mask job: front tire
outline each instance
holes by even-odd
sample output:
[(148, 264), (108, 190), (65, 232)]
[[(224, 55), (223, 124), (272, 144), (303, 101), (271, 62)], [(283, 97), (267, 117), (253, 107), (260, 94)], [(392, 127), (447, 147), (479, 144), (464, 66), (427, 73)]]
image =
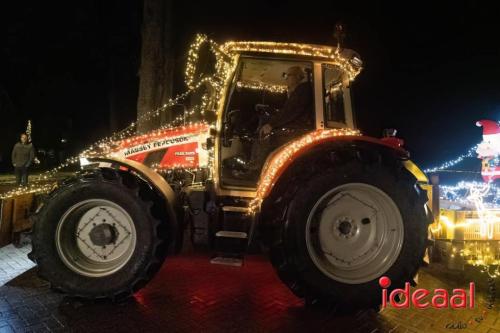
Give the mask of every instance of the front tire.
[(166, 218), (165, 205), (146, 183), (131, 173), (107, 169), (95, 169), (67, 181), (48, 198), (36, 216), (33, 233), (33, 250), (32, 257), (38, 265), (39, 275), (50, 282), (52, 287), (70, 295), (92, 299), (99, 298), (124, 298), (144, 286), (160, 268), (165, 257), (169, 238), (168, 221), (159, 221)]

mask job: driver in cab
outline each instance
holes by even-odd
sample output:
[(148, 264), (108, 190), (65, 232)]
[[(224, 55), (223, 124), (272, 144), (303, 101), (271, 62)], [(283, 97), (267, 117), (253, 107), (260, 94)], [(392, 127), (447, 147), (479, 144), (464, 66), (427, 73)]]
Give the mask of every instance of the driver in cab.
[(300, 66), (292, 66), (283, 74), (287, 87), (287, 98), (284, 106), (271, 116), (268, 122), (263, 125), (257, 130), (258, 134), (258, 140), (252, 145), (251, 157), (248, 166), (247, 176), (252, 178), (258, 175), (266, 158), (272, 151), (288, 142), (295, 137), (299, 136), (312, 129), (313, 129), (313, 96), (312, 85), (309, 80), (305, 80), (306, 76), (303, 70)]

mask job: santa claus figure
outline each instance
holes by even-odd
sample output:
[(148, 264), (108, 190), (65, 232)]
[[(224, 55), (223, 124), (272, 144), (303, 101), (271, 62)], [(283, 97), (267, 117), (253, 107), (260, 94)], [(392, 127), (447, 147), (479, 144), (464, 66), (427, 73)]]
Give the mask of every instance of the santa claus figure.
[(483, 128), (483, 141), (478, 146), (477, 150), (478, 158), (483, 159), (481, 175), (487, 183), (496, 179), (500, 179), (500, 126), (497, 122), (490, 120), (481, 120), (476, 123), (476, 125)]

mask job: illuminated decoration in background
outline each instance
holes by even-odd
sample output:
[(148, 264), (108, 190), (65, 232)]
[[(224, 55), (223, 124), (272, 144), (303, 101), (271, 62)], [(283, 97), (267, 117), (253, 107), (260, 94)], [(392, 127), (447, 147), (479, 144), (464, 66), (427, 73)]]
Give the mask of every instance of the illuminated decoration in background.
[[(486, 273), (492, 278), (500, 277), (500, 243), (492, 239), (499, 239), (500, 225), (500, 190), (492, 181), (500, 178), (500, 126), (497, 122), (489, 120), (480, 120), (475, 125), (483, 127), (483, 141), (472, 147), (466, 152), (453, 160), (444, 163), (439, 166), (423, 170), (427, 173), (439, 172), (450, 168), (461, 162), (466, 158), (476, 157), (483, 159), (481, 173), (485, 183), (463, 181), (454, 186), (440, 185), (440, 199), (447, 201), (452, 205), (465, 210), (458, 210), (455, 214), (462, 214), (469, 213), (475, 216), (462, 220), (454, 220), (445, 215), (446, 210), (441, 212), (437, 226), (431, 226), (430, 231), (434, 233), (447, 232), (447, 230), (462, 229), (464, 233), (473, 235), (483, 240), (473, 242), (464, 240), (465, 248), (458, 251), (454, 246), (452, 256), (459, 255), (468, 264), (480, 267), (482, 272)], [(455, 237), (447, 234), (445, 238)]]
[(361, 70), (362, 61), (355, 56), (350, 59), (343, 55), (339, 48), (324, 46), (316, 46), (304, 44), (294, 43), (264, 42), (266, 41), (241, 41), (239, 42), (228, 42), (222, 45), (222, 49), (228, 53), (237, 52), (254, 52), (280, 54), (308, 56), (324, 59), (332, 62), (348, 74), (350, 80), (354, 80)]
[(480, 120), (475, 124), (479, 127), (483, 127), (483, 141), (479, 144), (477, 148), (478, 158), (491, 157), (500, 155), (500, 124), (494, 121), (490, 120)]
[(451, 255), (452, 259), (456, 256), (462, 257), (467, 264), (478, 267), (491, 278), (496, 278), (500, 277), (500, 241), (476, 242), (467, 242), (464, 249), (458, 249), (453, 246)]
[[(440, 185), (439, 187), (441, 198), (454, 202), (458, 204), (467, 205), (474, 204), (469, 200), (470, 192), (470, 188), (481, 189), (485, 187), (485, 183), (472, 181), (470, 182), (462, 181), (453, 186), (447, 185)], [(487, 184), (489, 191), (482, 197), (482, 201), (485, 208), (492, 208), (492, 209), (500, 207), (500, 188), (493, 183), (489, 183)]]
[[(500, 224), (500, 220), (497, 218), (499, 210), (496, 204), (499, 199), (499, 193), (498, 188), (494, 187), (491, 183), (461, 182), (458, 186), (454, 187), (446, 186), (442, 186), (442, 191), (444, 198), (449, 199), (452, 197), (454, 201), (463, 206), (468, 207), (473, 207), (478, 217), (477, 219), (467, 219), (467, 221), (462, 223), (453, 223), (448, 217), (441, 215), (440, 218), (438, 228), (431, 228), (431, 232), (438, 232), (441, 228), (441, 224), (445, 225), (447, 229), (464, 228), (471, 227), (475, 225), (479, 225), (479, 234), (481, 238), (488, 239), (493, 239), (494, 232), (494, 228)], [(487, 200), (493, 203), (485, 203), (485, 197), (492, 197)]]
[[(483, 126), (483, 142), (477, 144), (472, 147), (465, 153), (452, 160), (442, 163), (441, 165), (423, 170), (426, 173), (432, 173), (448, 169), (458, 164), (467, 158), (473, 158), (477, 152), (479, 158), (487, 158), (494, 163), (498, 161), (500, 153), (500, 126), (497, 122), (489, 120), (481, 120), (476, 123), (477, 126)], [(489, 178), (484, 180), (489, 182)]]
[(489, 239), (493, 239), (494, 228), (495, 224), (500, 222), (496, 220), (496, 216), (494, 216), (492, 212), (486, 209), (483, 201), (483, 197), (487, 195), (490, 189), (489, 184), (486, 184), (483, 188), (473, 187), (470, 188), (470, 192), (469, 199), (476, 206), (476, 210), (479, 216), (480, 224), (480, 236), (484, 237), (485, 236)]
[(256, 197), (249, 203), (249, 212), (252, 213), (256, 212), (259, 208), (263, 200), (274, 184), (277, 175), (292, 161), (292, 157), (298, 152), (314, 143), (331, 137), (346, 136), (361, 136), (360, 132), (357, 130), (343, 128), (339, 129), (317, 130), (307, 134), (291, 142), (278, 151), (264, 167), (263, 171), (257, 190)]
[(32, 130), (31, 120), (28, 120), (27, 129), (26, 128), (26, 133), (28, 140), (28, 142), (31, 142), (32, 140), (31, 136)]
[(428, 173), (434, 173), (439, 171), (446, 170), (458, 164), (464, 160), (464, 159), (474, 157), (476, 153), (477, 147), (478, 149), (478, 144), (477, 144), (472, 147), (465, 153), (452, 160), (442, 163), (441, 165), (423, 170), (423, 172)]
[[(452, 248), (451, 259), (457, 255), (463, 258), (464, 262), (467, 264), (479, 267), (483, 273), (487, 273), (489, 277), (494, 278), (500, 277), (500, 199), (500, 189), (491, 183), (467, 182), (461, 182), (455, 186), (440, 186), (440, 191), (445, 200), (448, 199), (467, 210), (457, 210), (451, 217), (446, 215), (446, 210), (441, 212), (437, 226), (431, 226), (430, 230), (434, 235), (438, 235), (444, 232), (441, 237), (446, 238), (454, 238), (454, 229), (461, 229), (464, 235), (464, 249)], [(461, 214), (461, 218), (458, 218), (457, 214)], [(449, 209), (448, 212), (454, 212)], [(472, 241), (466, 239), (472, 239)]]
[(500, 124), (495, 121), (489, 120), (480, 120), (475, 124), (479, 127), (483, 127), (483, 141), (478, 145), (477, 150), (478, 158), (484, 159), (483, 160), (481, 173), (485, 182), (493, 181), (496, 179), (500, 179)]
[(275, 85), (256, 82), (244, 82), (238, 81), (236, 85), (238, 88), (242, 88), (256, 90), (267, 91), (273, 93), (286, 93), (287, 91), (287, 86), (285, 85)]

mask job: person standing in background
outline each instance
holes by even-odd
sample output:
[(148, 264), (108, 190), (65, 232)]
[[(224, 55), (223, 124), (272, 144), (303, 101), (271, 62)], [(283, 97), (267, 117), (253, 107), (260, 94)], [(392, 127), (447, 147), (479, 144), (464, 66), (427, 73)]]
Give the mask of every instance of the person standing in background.
[(26, 133), (22, 133), (20, 137), (20, 142), (15, 143), (12, 153), (12, 163), (14, 167), (15, 171), (16, 181), (16, 185), (21, 186), (27, 186), (28, 180), (28, 169), (31, 165), (34, 160), (35, 156), (35, 151), (32, 143), (28, 142), (28, 137)]

